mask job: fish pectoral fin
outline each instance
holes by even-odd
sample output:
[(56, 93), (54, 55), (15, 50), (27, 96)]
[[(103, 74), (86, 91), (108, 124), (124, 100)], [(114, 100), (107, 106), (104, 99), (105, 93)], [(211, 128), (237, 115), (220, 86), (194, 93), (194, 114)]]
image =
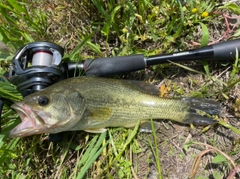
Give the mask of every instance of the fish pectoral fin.
[(89, 116), (91, 123), (101, 123), (105, 121), (109, 120), (109, 119), (112, 115), (112, 110), (110, 108), (104, 107), (99, 107), (95, 108), (90, 110), (92, 111), (89, 111)]
[[(152, 133), (152, 125), (150, 121), (146, 122), (145, 122), (141, 124), (140, 123), (139, 131), (141, 132)], [(153, 123), (155, 131), (157, 131), (160, 127), (160, 123), (155, 121), (153, 121)]]
[(102, 133), (108, 130), (104, 128), (95, 128), (97, 129), (92, 128), (94, 129), (89, 129), (83, 130), (90, 133)]

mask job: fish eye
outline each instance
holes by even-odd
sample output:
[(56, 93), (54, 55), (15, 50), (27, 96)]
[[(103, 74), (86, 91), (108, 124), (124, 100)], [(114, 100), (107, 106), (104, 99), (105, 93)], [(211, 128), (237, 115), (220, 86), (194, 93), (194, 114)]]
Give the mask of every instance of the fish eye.
[(44, 106), (48, 104), (49, 102), (49, 98), (45, 96), (40, 96), (38, 100), (38, 104), (41, 106)]

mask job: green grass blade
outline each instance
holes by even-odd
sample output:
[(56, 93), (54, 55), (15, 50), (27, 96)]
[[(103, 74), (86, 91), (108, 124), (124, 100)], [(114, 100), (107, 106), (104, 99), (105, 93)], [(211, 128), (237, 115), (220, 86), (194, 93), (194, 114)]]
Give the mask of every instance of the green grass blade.
[(8, 80), (4, 80), (5, 78), (1, 75), (0, 74), (0, 79), (1, 77), (4, 81), (0, 81), (0, 96), (2, 96), (2, 97), (10, 100), (17, 101), (21, 100), (22, 98), (21, 94), (17, 91), (16, 87), (9, 82)]
[[(198, 23), (201, 25), (202, 31), (201, 46), (206, 46), (208, 44), (209, 40), (209, 33), (208, 29), (206, 25), (200, 22)], [(203, 60), (201, 61), (205, 71), (208, 76), (210, 76), (210, 72), (209, 65), (207, 60)]]
[(132, 141), (136, 135), (138, 131), (140, 124), (141, 121), (139, 119), (135, 126), (133, 130), (131, 132), (126, 141), (122, 150), (118, 155), (116, 158), (118, 161), (119, 159), (122, 155), (124, 151), (125, 151), (127, 147)]
[(19, 138), (15, 138), (17, 139), (13, 139), (8, 143), (4, 143), (0, 149), (0, 166), (4, 165), (3, 164), (3, 163), (7, 162), (11, 162), (9, 161), (13, 158), (16, 158), (17, 157), (16, 152), (13, 152), (13, 151), (16, 147), (17, 144), (19, 140)]
[(75, 48), (69, 56), (70, 60), (74, 60), (76, 56), (76, 55), (80, 53), (83, 47), (92, 36), (94, 34), (91, 34), (89, 35), (85, 38), (84, 38), (80, 44), (76, 47)]
[(100, 0), (92, 0), (92, 2), (93, 2), (95, 6), (98, 10), (104, 17), (106, 20), (108, 18), (108, 14), (104, 9), (104, 8), (100, 2), (98, 1)]
[[(104, 132), (100, 136), (96, 136), (95, 135), (94, 140), (92, 140), (90, 145), (88, 149), (85, 153), (83, 157), (84, 158), (84, 162), (81, 161), (80, 164), (85, 163), (82, 167), (80, 171), (77, 176), (77, 179), (82, 179), (87, 171), (93, 163), (102, 152), (104, 148), (105, 148), (108, 143), (107, 141), (103, 146), (102, 144), (105, 138), (106, 138), (106, 133), (108, 132)], [(98, 137), (98, 141), (96, 143), (96, 141)], [(99, 146), (102, 145), (102, 147)]]
[(97, 44), (93, 44), (92, 42), (88, 41), (87, 40), (86, 45), (87, 47), (91, 49), (91, 50), (97, 54), (98, 54), (102, 56), (103, 54), (101, 51), (100, 46)]
[[(0, 7), (13, 12), (17, 14), (19, 13), (13, 9), (9, 6), (5, 5), (1, 3), (0, 2)], [(5, 13), (5, 15), (6, 15), (6, 14)]]
[(237, 48), (236, 49), (236, 54), (235, 61), (233, 65), (233, 68), (231, 72), (230, 79), (229, 81), (231, 82), (238, 73), (239, 73), (240, 69), (238, 66), (239, 63), (240, 65), (239, 52)]
[(222, 7), (219, 8), (221, 9), (225, 9), (229, 10), (238, 15), (240, 15), (240, 6), (234, 3), (230, 2), (229, 3), (225, 3)]
[(94, 145), (98, 138), (97, 134), (96, 137), (95, 135), (93, 139), (92, 139), (90, 144), (87, 149), (84, 153), (84, 154), (81, 159), (79, 163), (78, 164), (79, 167), (84, 163), (86, 162), (91, 151)]
[(155, 149), (155, 151), (152, 144), (149, 140), (151, 148), (153, 152), (155, 160), (157, 165), (158, 175), (159, 179), (162, 179), (162, 175), (161, 166), (159, 154), (158, 148), (157, 137), (156, 131), (154, 126), (154, 122), (153, 121), (151, 117), (151, 124), (154, 141)]
[(240, 129), (237, 128), (231, 125), (226, 122), (223, 121), (219, 121), (218, 123), (227, 128), (231, 130), (237, 134), (239, 134), (240, 136)]
[(108, 17), (107, 21), (104, 26), (102, 30), (100, 31), (106, 36), (108, 36), (110, 32), (110, 28), (114, 23), (114, 19), (115, 15), (117, 12), (121, 7), (122, 6), (118, 6), (116, 7), (115, 7), (111, 13), (110, 17)]
[(185, 66), (175, 62), (169, 61), (171, 63), (182, 68), (195, 73), (204, 75), (205, 74), (201, 72), (193, 69), (189, 67)]
[(182, 3), (182, 2), (178, 0), (178, 2), (181, 12), (181, 19), (183, 26), (185, 21), (184, 14), (183, 7), (181, 3)]
[(17, 10), (17, 12), (22, 13), (26, 13), (25, 9), (21, 6), (19, 4), (16, 0), (8, 0), (9, 3), (13, 8)]
[(206, 25), (200, 22), (198, 23), (201, 25), (202, 31), (201, 46), (206, 46), (209, 42), (209, 33), (208, 29)]

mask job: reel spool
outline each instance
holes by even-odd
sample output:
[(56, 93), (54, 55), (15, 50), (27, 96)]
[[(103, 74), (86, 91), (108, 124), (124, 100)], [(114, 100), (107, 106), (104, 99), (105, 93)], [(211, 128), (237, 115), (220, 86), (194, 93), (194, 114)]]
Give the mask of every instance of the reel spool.
[(59, 66), (61, 64), (62, 58), (64, 54), (64, 49), (60, 46), (56, 44), (48, 42), (34, 42), (36, 43), (31, 43), (18, 50), (13, 59), (10, 68), (9, 79), (12, 84), (16, 85), (18, 90), (20, 91), (23, 96), (27, 96), (27, 95), (40, 90), (49, 86), (56, 82), (57, 82), (65, 78)]

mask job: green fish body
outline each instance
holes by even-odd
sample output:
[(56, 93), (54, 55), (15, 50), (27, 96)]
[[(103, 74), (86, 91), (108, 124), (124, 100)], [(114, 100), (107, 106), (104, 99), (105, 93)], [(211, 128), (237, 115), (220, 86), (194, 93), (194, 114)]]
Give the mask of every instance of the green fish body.
[(24, 100), (11, 106), (20, 114), (22, 122), (10, 132), (10, 137), (19, 137), (42, 133), (56, 133), (64, 131), (68, 131), (83, 130), (91, 132), (104, 132), (106, 127), (134, 127), (139, 120), (143, 123), (149, 122), (149, 119), (167, 119), (182, 123), (202, 125), (208, 125), (217, 122), (209, 116), (204, 114), (218, 115), (220, 111), (220, 107), (218, 103), (211, 100), (191, 98), (182, 98), (172, 99), (159, 97), (159, 90), (153, 85), (144, 82), (94, 77), (79, 77), (67, 79), (52, 85), (44, 90), (34, 93), (24, 98)]

